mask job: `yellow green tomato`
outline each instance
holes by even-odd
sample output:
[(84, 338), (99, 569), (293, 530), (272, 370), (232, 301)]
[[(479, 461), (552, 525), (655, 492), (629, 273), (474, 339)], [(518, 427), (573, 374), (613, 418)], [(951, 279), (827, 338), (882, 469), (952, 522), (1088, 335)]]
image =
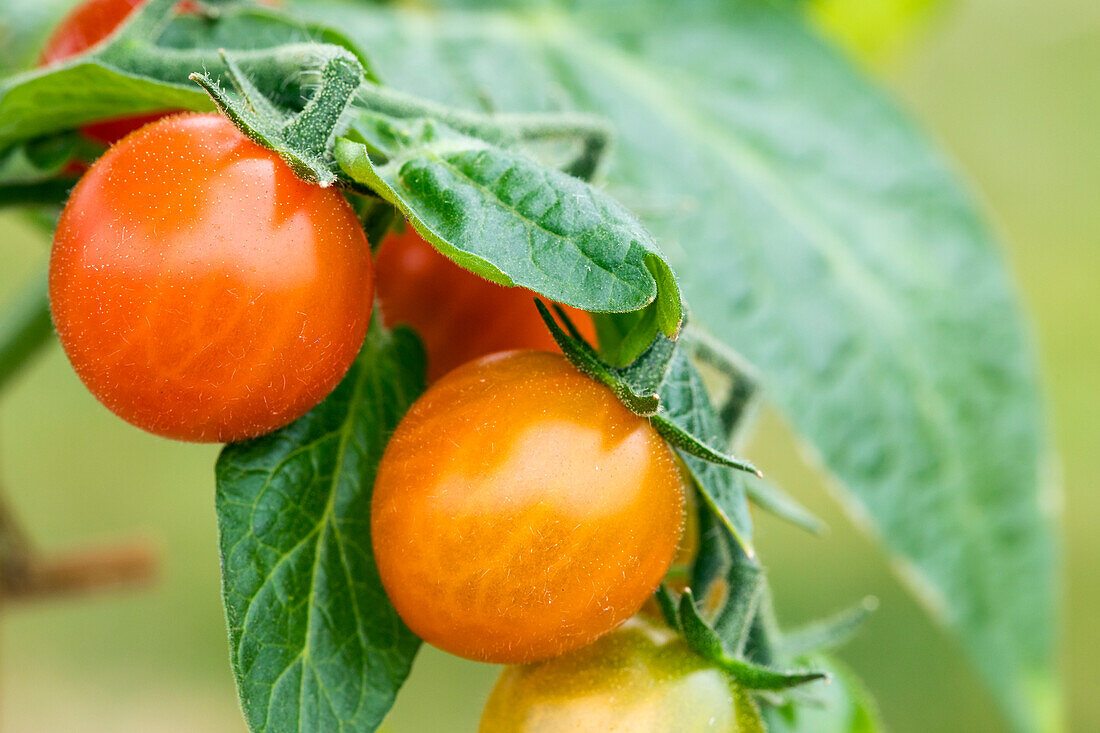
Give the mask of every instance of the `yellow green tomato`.
[(555, 733), (567, 731), (606, 731), (616, 733), (693, 733), (702, 731), (728, 733), (763, 733), (764, 729), (754, 702), (728, 675), (689, 649), (682, 639), (668, 629), (638, 616), (591, 645), (545, 662), (506, 668), (492, 691), (481, 722), (480, 733)]

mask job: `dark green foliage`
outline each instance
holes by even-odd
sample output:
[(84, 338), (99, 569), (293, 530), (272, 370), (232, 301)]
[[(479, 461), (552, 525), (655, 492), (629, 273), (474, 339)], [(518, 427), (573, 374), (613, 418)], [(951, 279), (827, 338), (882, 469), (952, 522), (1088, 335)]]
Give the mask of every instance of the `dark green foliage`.
[(398, 618), (383, 590), (373, 558), (370, 539), (370, 503), (375, 472), (389, 435), (424, 385), (424, 353), (416, 337), (406, 329), (388, 333), (374, 323), (357, 362), (335, 392), (306, 416), (277, 432), (252, 441), (226, 446), (217, 463), (217, 504), (223, 572), (223, 591), (230, 636), (232, 662), (245, 715), (253, 731), (373, 731), (384, 717), (407, 674), (420, 642)]

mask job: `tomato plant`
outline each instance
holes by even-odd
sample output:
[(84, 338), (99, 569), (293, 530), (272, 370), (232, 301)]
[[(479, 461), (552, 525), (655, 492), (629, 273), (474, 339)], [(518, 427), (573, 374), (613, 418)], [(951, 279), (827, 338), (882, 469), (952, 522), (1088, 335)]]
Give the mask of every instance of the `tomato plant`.
[(339, 193), (300, 180), (277, 155), (253, 143), (221, 116), (186, 115), (166, 118), (129, 135), (103, 155), (80, 180), (59, 220), (50, 259), (50, 297), (54, 320), (65, 352), (88, 389), (113, 412), (143, 429), (174, 439), (225, 442), (267, 433), (299, 417), (333, 389), (357, 353), (369, 321), (373, 283), (369, 247), (352, 209)]
[(578, 371), (561, 356), (534, 350), (491, 355), (453, 371), (422, 395), (398, 427), (379, 466), (371, 512), (371, 535), (382, 582), (401, 617), (417, 635), (446, 651), (486, 662), (522, 662), (543, 659), (587, 644), (634, 614), (654, 591), (669, 568), (681, 534), (682, 483), (670, 451), (648, 421), (627, 411), (608, 389)]
[(659, 625), (636, 618), (590, 646), (542, 663), (507, 668), (501, 675), (491, 693), (480, 724), (479, 733), (553, 733), (569, 731), (617, 731), (621, 733), (700, 733), (711, 730), (727, 733), (762, 733), (764, 728), (752, 697), (723, 671), (695, 654), (677, 634)]
[[(423, 641), (470, 660), (528, 665), (505, 671), (485, 713), (482, 729), (762, 730), (843, 733), (880, 728), (860, 684), (826, 653), (853, 633), (867, 607), (794, 630), (781, 625), (766, 573), (769, 535), (756, 533), (751, 505), (812, 531), (821, 523), (739, 454), (761, 402), (782, 414), (937, 615), (959, 638), (1015, 729), (1051, 729), (1053, 541), (1037, 488), (1044, 447), (1034, 373), (1011, 285), (990, 235), (958, 181), (902, 114), (847, 59), (806, 28), (804, 3), (500, 2), (345, 3), (321, 0), (258, 9), (246, 0), (89, 0), (58, 25), (33, 68), (11, 71), (0, 85), (0, 203), (54, 234), (43, 278), (0, 321), (0, 387), (51, 337), (50, 319), (77, 376), (104, 405), (130, 423), (167, 438), (226, 443), (217, 460), (215, 506), (231, 666), (250, 731), (376, 731), (394, 703)], [(50, 575), (0, 505), (0, 599), (105, 582), (142, 565), (98, 556)], [(113, 144), (72, 189), (68, 173), (91, 157), (88, 134)], [(190, 110), (141, 125), (156, 110)], [(11, 33), (15, 48), (38, 34)]]
[[(559, 350), (534, 306), (534, 293), (526, 289), (500, 287), (463, 269), (435, 251), (410, 225), (402, 230), (388, 235), (377, 252), (378, 294), (381, 314), (388, 325), (407, 324), (413, 327), (424, 341), (428, 354), (428, 376), (433, 381), (452, 369), (476, 358), (503, 350), (520, 349)], [(595, 330), (591, 317), (583, 311), (568, 309), (584, 336), (594, 341)]]

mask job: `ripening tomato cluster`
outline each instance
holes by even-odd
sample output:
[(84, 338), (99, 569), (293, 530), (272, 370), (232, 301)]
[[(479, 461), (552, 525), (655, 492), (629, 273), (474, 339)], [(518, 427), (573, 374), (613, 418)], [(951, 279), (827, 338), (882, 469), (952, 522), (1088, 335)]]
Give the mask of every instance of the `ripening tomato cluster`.
[[(121, 120), (85, 131), (113, 145), (82, 175), (60, 217), (50, 258), (49, 287), (53, 319), (68, 359), (88, 389), (117, 416), (152, 433), (181, 440), (226, 442), (264, 435), (302, 416), (334, 389), (355, 360), (370, 322), (376, 282), (382, 320), (388, 325), (409, 324), (425, 342), (431, 386), (409, 410), (387, 445), (375, 482), (371, 514), (371, 540), (382, 583), (399, 615), (420, 638), (459, 656), (493, 663), (534, 663), (586, 647), (637, 613), (668, 572), (681, 539), (685, 488), (675, 457), (649, 421), (628, 411), (607, 388), (579, 372), (559, 353), (525, 289), (501, 287), (468, 273), (439, 254), (409, 226), (385, 238), (374, 263), (359, 218), (340, 192), (304, 181), (274, 152), (257, 145), (219, 115), (172, 114), (156, 118)], [(88, 0), (61, 25), (42, 56), (47, 64), (82, 51), (110, 33), (140, 0)], [(502, 677), (482, 730), (536, 731), (505, 691), (531, 685), (523, 671)], [(647, 668), (654, 653), (633, 630), (606, 643), (613, 649), (637, 651)], [(666, 680), (710, 679), (679, 651)], [(530, 678), (554, 680), (586, 658), (568, 657)], [(595, 719), (573, 704), (553, 731)], [(570, 314), (588, 339), (596, 336), (590, 315), (574, 310)], [(732, 717), (735, 689), (723, 681), (725, 713)]]
[[(579, 372), (562, 355), (531, 347), (552, 347), (527, 293), (495, 286), (449, 263), (408, 229), (384, 241), (379, 259), (381, 307), (386, 321), (408, 322), (424, 334), (433, 373), (446, 372), (412, 407), (389, 442), (376, 479), (372, 516), (372, 538), (383, 583), (400, 615), (420, 637), (461, 656), (493, 662), (522, 662), (546, 658), (589, 643), (636, 612), (667, 572), (681, 535), (683, 487), (672, 453), (648, 421), (628, 411), (607, 388)], [(231, 441), (267, 433), (301, 416), (327, 395), (348, 370), (366, 334), (373, 300), (374, 275), (368, 242), (351, 206), (339, 192), (303, 181), (273, 152), (253, 143), (220, 115), (173, 115), (126, 135), (88, 169), (72, 193), (57, 226), (50, 262), (50, 299), (59, 338), (77, 374), (100, 401), (126, 421), (159, 435), (194, 441)]]

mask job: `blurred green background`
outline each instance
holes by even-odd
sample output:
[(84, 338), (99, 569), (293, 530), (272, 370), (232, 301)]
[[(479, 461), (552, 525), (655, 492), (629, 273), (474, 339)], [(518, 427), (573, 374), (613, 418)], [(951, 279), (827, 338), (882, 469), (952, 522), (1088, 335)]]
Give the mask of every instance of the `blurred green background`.
[[(1093, 663), (1100, 655), (1100, 534), (1093, 529), (1100, 510), (1096, 476), (1100, 473), (1100, 5), (1096, 0), (963, 0), (948, 7), (890, 56), (877, 49), (876, 71), (952, 154), (984, 200), (1001, 234), (1035, 326), (1066, 490), (1066, 604), (1063, 648), (1069, 731), (1100, 731), (1100, 680)], [(112, 417), (83, 390), (55, 344), (0, 399), (0, 479), (42, 548), (59, 549), (136, 536), (151, 538), (163, 552), (162, 577), (152, 590), (7, 608), (0, 622), (0, 728), (17, 733), (47, 731), (244, 732), (229, 671), (218, 585), (212, 469), (216, 448), (169, 443), (143, 434)], [(765, 516), (758, 517), (761, 554), (770, 567), (781, 617), (790, 624), (841, 608), (868, 592), (880, 596), (881, 609), (843, 654), (876, 693), (890, 728), (896, 732), (1000, 730), (990, 699), (976, 683), (953, 642), (931, 624), (899, 585), (875, 549), (833, 506), (819, 478), (805, 465), (780, 419), (766, 413), (750, 451), (750, 456), (830, 523), (830, 535), (817, 540)], [(425, 650), (386, 725), (389, 733), (472, 731), (496, 670)], [(7, 297), (45, 261), (46, 243), (16, 218), (0, 217), (0, 298)]]

